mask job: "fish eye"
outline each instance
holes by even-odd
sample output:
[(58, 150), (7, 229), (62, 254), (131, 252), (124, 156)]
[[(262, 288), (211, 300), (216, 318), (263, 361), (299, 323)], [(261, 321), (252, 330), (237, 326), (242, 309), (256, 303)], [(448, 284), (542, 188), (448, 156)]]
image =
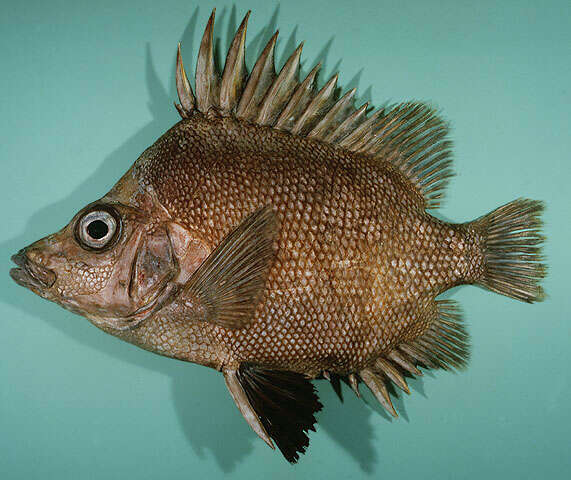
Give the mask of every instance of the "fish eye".
[(101, 250), (109, 246), (116, 239), (119, 228), (119, 217), (115, 211), (109, 206), (96, 208), (84, 214), (79, 220), (76, 225), (76, 237), (81, 246), (87, 249)]

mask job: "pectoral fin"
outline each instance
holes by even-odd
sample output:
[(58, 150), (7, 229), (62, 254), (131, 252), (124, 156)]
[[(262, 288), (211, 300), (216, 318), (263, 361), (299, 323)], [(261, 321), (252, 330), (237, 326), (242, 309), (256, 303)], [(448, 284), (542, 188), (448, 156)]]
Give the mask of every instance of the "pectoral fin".
[(202, 319), (220, 326), (233, 329), (242, 328), (253, 318), (256, 307), (261, 298), (274, 256), (273, 244), (277, 233), (277, 218), (269, 206), (256, 211), (239, 224), (211, 253), (192, 276), (184, 287), (181, 293), (183, 301), (185, 296), (204, 312)]
[(272, 439), (288, 461), (292, 463), (297, 462), (300, 453), (304, 453), (309, 443), (307, 432), (311, 430), (315, 431), (314, 425), (316, 421), (314, 414), (322, 408), (312, 383), (303, 375), (296, 372), (269, 370), (248, 363), (240, 365), (239, 370), (232, 370), (224, 371), (225, 380), (231, 394), (243, 416), (252, 428), (270, 447), (274, 448)]

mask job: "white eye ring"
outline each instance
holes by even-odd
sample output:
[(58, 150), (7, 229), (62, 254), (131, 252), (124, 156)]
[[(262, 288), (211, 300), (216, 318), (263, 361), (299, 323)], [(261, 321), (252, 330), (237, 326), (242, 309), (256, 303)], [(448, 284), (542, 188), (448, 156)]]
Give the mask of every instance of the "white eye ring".
[(114, 237), (117, 230), (117, 222), (113, 215), (104, 210), (96, 210), (88, 213), (80, 220), (79, 225), (78, 232), (81, 243), (90, 248), (96, 249), (100, 249), (106, 246)]

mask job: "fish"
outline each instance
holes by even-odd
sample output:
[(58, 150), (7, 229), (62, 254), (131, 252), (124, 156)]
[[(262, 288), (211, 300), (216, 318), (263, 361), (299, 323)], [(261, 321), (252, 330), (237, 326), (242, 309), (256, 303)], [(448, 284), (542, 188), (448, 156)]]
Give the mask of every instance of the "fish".
[(176, 64), (179, 121), (142, 154), (107, 194), (79, 210), (66, 226), (20, 250), (12, 259), (16, 266), (9, 271), (14, 281), (38, 295), (84, 317), (101, 330), (156, 354), (209, 367), (221, 373), (236, 406), (255, 433), (270, 447), (279, 449), (287, 461), (295, 463), (309, 446), (309, 431), (316, 431), (316, 416), (322, 408), (313, 380), (327, 379), (340, 396), (343, 381), (359, 396), (364, 385), (391, 416), (398, 417), (393, 401), (398, 389), (409, 395), (408, 381), (430, 370), (459, 370), (468, 366), (470, 339), (458, 303), (439, 296), (457, 285), (471, 284), (531, 304), (546, 296), (540, 282), (547, 272), (542, 250), (545, 239), (541, 232), (544, 203), (521, 197), (467, 223), (441, 221), (434, 213), (453, 174), (449, 126), (434, 107), (416, 100), (373, 109), (366, 103), (356, 106), (356, 89), (341, 94), (337, 74), (318, 87), (319, 64), (300, 80), (301, 43), (277, 72), (274, 59), (277, 31), (270, 39), (250, 70), (246, 67), (246, 32), (250, 11), (238, 27), (220, 73), (213, 56), (215, 9), (209, 17), (199, 48), (193, 89), (186, 73), (179, 43)]

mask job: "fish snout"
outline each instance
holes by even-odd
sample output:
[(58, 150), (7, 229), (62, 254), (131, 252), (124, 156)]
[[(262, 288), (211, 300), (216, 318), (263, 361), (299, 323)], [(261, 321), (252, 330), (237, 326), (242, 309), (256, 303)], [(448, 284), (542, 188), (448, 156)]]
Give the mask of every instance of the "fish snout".
[(27, 249), (22, 249), (10, 259), (19, 267), (10, 269), (10, 275), (14, 281), (20, 285), (28, 288), (33, 287), (40, 289), (46, 289), (51, 287), (55, 282), (57, 277), (54, 271), (42, 265), (36, 255), (31, 252), (27, 252)]

